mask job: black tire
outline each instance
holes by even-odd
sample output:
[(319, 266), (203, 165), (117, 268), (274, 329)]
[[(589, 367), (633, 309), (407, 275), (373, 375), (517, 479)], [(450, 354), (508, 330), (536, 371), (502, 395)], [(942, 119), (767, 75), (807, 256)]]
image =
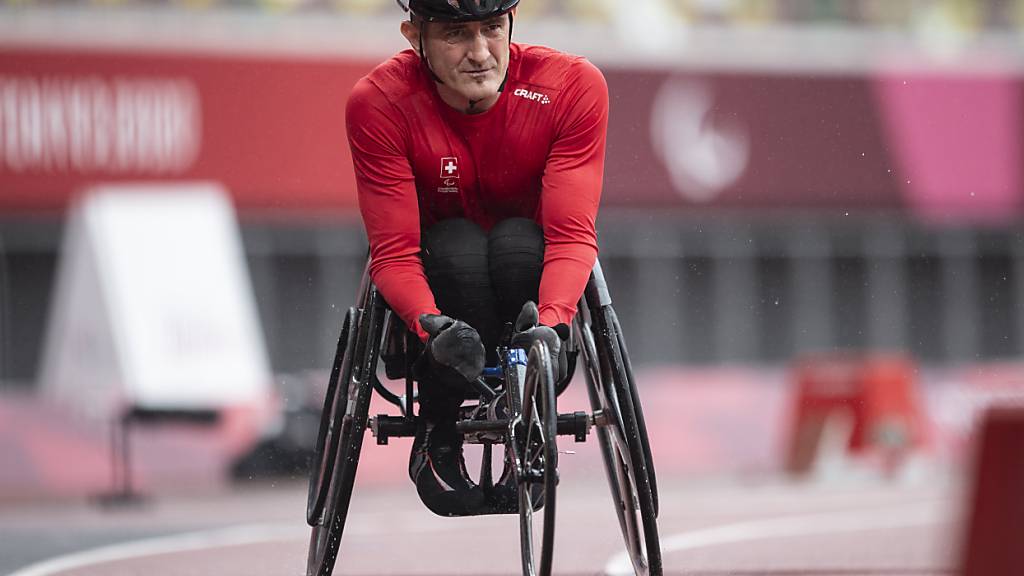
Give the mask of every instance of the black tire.
[(351, 378), (353, 355), (356, 342), (355, 332), (358, 326), (359, 310), (353, 307), (347, 311), (339, 338), (326, 392), (310, 473), (307, 500), (307, 522), (311, 527), (316, 526), (329, 491), (337, 457), (340, 438), (340, 415), (344, 414), (348, 395), (348, 385)]
[(632, 406), (635, 414), (638, 428), (638, 434), (647, 468), (648, 477), (650, 482), (652, 498), (656, 518), (660, 512), (659, 496), (657, 485), (655, 466), (650, 447), (649, 438), (638, 390), (633, 374), (630, 360), (621, 328), (613, 308), (609, 306), (608, 310), (612, 323), (611, 327), (614, 331), (632, 402)]
[[(543, 341), (537, 341), (530, 347), (523, 387), (523, 397), (520, 423), (515, 426), (515, 438), (517, 458), (516, 474), (519, 494), (520, 534), (523, 576), (548, 576), (552, 573), (556, 504), (556, 490), (558, 482), (557, 463), (557, 414), (554, 377), (547, 346)], [(533, 514), (541, 506), (544, 513), (541, 525), (540, 550), (536, 550), (535, 528)]]
[(631, 391), (631, 382), (619, 343), (621, 339), (610, 305), (591, 312), (595, 317), (596, 327), (578, 321), (577, 327), (586, 361), (585, 375), (592, 407), (601, 417), (597, 431), (609, 483), (625, 544), (636, 574), (643, 576), (659, 576), (663, 573), (660, 544), (657, 526), (657, 514), (651, 483), (652, 468), (648, 465)]
[(339, 414), (344, 401), (344, 410), (339, 429), (339, 446), (322, 512), (314, 524), (311, 535), (307, 561), (307, 576), (330, 576), (337, 558), (348, 512), (364, 435), (367, 424), (373, 377), (376, 370), (383, 327), (384, 309), (378, 295), (374, 291), (369, 298), (356, 331), (353, 359), (358, 361), (352, 365), (351, 376), (347, 386), (347, 398), (338, 395)]

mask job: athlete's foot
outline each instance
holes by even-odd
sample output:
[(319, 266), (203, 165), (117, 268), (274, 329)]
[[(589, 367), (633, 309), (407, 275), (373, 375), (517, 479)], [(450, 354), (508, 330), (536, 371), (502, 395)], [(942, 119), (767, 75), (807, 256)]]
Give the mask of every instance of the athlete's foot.
[(409, 469), (411, 478), (416, 485), (419, 497), (433, 513), (443, 516), (459, 516), (479, 513), (485, 504), (484, 491), (469, 478), (462, 451), (463, 445), (462, 437), (456, 430), (454, 420), (434, 422), (421, 420), (413, 444)]

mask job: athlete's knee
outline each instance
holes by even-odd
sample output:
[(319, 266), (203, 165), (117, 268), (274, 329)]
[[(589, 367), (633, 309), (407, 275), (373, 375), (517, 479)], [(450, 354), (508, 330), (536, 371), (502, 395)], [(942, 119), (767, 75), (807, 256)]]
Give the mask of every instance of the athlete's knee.
[(538, 299), (538, 292), (543, 265), (544, 249), (544, 240), (541, 228), (535, 221), (524, 218), (513, 218), (501, 222), (493, 228), (489, 236), (489, 262), (490, 276), (496, 295), (499, 319), (504, 322), (513, 320), (525, 301)]
[(479, 331), (488, 349), (496, 345), (501, 329), (494, 311), (495, 304), (488, 263), (487, 236), (478, 225), (466, 219), (459, 218), (440, 221), (424, 232), (422, 240), (422, 259), (426, 276), (437, 306), (444, 314), (467, 322)]
[(478, 225), (466, 219), (459, 218), (440, 221), (423, 232), (421, 243), (423, 264), (429, 276), (443, 276), (468, 274), (473, 275), (487, 273), (487, 236)]
[(422, 239), (423, 249), (434, 255), (442, 255), (466, 253), (482, 253), (486, 256), (487, 236), (477, 224), (464, 218), (453, 218), (440, 221), (424, 231)]
[(527, 255), (534, 259), (542, 259), (544, 251), (544, 241), (542, 228), (533, 220), (526, 218), (510, 218), (497, 223), (489, 234), (488, 241), (489, 251), (492, 256), (503, 256), (512, 254)]

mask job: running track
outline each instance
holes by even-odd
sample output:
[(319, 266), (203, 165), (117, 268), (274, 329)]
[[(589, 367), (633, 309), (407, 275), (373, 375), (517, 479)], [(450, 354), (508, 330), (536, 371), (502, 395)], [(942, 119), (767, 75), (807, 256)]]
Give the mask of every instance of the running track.
[[(953, 485), (910, 486), (876, 482), (795, 484), (766, 481), (738, 483), (724, 481), (693, 484), (674, 482), (663, 488), (661, 527), (667, 574), (730, 576), (753, 575), (934, 576), (954, 574), (960, 530), (957, 489)], [(45, 554), (48, 538), (102, 539), (102, 534), (118, 534), (106, 542), (74, 552), (42, 556), (41, 561), (14, 571), (12, 576), (122, 576), (137, 575), (300, 576), (303, 572), (308, 530), (303, 523), (304, 489), (295, 484), (226, 493), (217, 497), (160, 499), (142, 508), (111, 513), (84, 506), (7, 510), (0, 525), (0, 533), (21, 541), (37, 534), (35, 545)], [(363, 489), (359, 486), (336, 574), (489, 575), (515, 574), (518, 566), (518, 530), (515, 516), (450, 519), (434, 517), (417, 503), (412, 489)], [(557, 574), (629, 574), (605, 485), (565, 477), (560, 487), (555, 564)]]
[[(899, 478), (884, 480), (870, 469), (839, 461), (811, 480), (795, 481), (778, 474), (789, 402), (783, 371), (717, 369), (712, 371), (646, 373), (642, 391), (661, 483), (662, 514), (659, 518), (667, 573), (700, 576), (780, 575), (869, 576), (935, 576), (956, 574), (962, 539), (963, 459), (950, 456), (968, 442), (964, 404), (975, 397), (947, 379), (928, 382), (924, 391), (938, 442), (921, 464)], [(51, 407), (40, 407), (28, 399), (0, 399), (0, 573), (17, 576), (136, 575), (298, 576), (303, 574), (308, 533), (304, 523), (305, 487), (301, 481), (239, 487), (226, 485), (217, 471), (244, 438), (198, 431), (142, 432), (136, 445), (138, 478), (153, 498), (143, 507), (105, 512), (83, 498), (107, 487), (106, 429), (76, 423)], [(517, 574), (518, 533), (516, 517), (446, 519), (434, 517), (419, 504), (404, 471), (409, 440), (394, 440), (389, 447), (377, 447), (369, 440), (361, 461), (353, 508), (336, 573), (347, 575)], [(560, 449), (577, 451), (560, 459), (561, 478), (555, 565), (557, 574), (622, 574), (621, 541), (594, 439), (584, 444), (560, 443)], [(580, 386), (559, 400), (561, 411), (585, 408)]]

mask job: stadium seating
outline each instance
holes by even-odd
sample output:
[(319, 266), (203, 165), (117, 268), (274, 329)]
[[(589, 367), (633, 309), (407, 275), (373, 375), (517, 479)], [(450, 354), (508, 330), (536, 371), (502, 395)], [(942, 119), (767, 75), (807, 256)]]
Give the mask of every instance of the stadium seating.
[[(986, 29), (1005, 30), (1024, 28), (1024, 0), (663, 0), (645, 0), (657, 11), (671, 16), (681, 24), (698, 25), (777, 26), (845, 26), (908, 30), (938, 23), (968, 32)], [(3, 0), (9, 6), (77, 6), (132, 7), (168, 5), (186, 10), (199, 10), (219, 8), (267, 10), (277, 12), (302, 11), (322, 11), (361, 16), (377, 16), (395, 12), (395, 0)], [(520, 17), (526, 20), (541, 19), (563, 19), (604, 22), (613, 22), (624, 5), (606, 0), (546, 0), (542, 2), (523, 2), (520, 8)]]

